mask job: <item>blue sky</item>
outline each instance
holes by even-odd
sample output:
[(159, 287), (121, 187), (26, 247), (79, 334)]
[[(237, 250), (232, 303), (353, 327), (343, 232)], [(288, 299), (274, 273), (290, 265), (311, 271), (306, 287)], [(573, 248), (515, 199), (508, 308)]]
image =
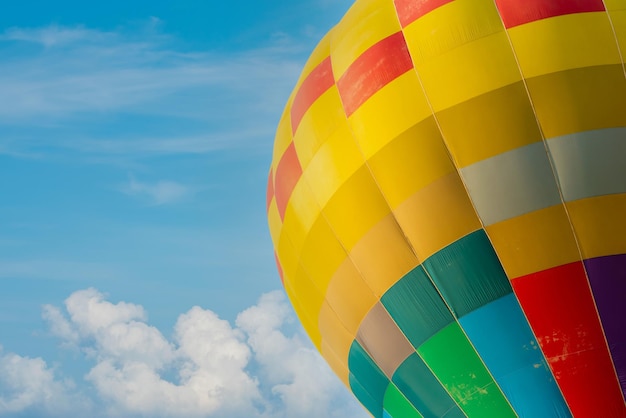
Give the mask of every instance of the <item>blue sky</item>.
[(49, 417), (80, 413), (92, 417), (183, 416), (246, 418), (366, 416), (316, 355), (294, 320), (277, 277), (265, 217), (265, 188), (275, 127), (284, 104), (309, 53), (323, 35), (349, 7), (349, 1), (328, 0), (215, 2), (204, 0), (140, 0), (97, 2), (27, 0), (6, 4), (0, 17), (0, 400), (0, 417)]

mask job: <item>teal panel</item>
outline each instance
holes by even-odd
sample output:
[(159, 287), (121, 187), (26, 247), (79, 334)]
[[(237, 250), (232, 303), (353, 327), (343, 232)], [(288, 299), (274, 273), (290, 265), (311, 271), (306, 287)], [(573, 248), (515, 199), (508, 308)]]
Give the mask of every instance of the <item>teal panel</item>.
[(508, 294), (512, 293), (511, 285), (484, 230), (481, 229), (466, 236), (429, 257), (423, 264), (438, 289), (456, 316), (460, 317), (490, 302)]
[(426, 274), (420, 265), (407, 274), (386, 292), (381, 299), (382, 304), (413, 346), (417, 347), (447, 325), (454, 321), (452, 314)]
[(377, 400), (373, 398), (370, 394), (356, 378), (353, 374), (349, 374), (349, 381), (350, 387), (353, 393), (360, 403), (376, 418), (381, 417), (382, 409), (379, 404)]
[(348, 366), (350, 373), (349, 380), (352, 391), (362, 404), (376, 417), (382, 417), (384, 396), (389, 383), (388, 379), (370, 356), (357, 341), (353, 341), (348, 358)]
[(435, 418), (445, 416), (451, 418), (464, 418), (465, 414), (461, 411), (459, 407), (426, 365), (417, 353), (415, 353), (406, 359), (394, 374), (392, 378), (393, 382), (401, 392), (422, 415), (425, 418)]

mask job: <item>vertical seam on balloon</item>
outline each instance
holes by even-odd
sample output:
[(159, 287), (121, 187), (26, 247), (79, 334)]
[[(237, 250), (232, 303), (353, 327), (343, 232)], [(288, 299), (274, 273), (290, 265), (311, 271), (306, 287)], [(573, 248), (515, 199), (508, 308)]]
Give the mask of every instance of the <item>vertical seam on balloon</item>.
[[(367, 159), (362, 149), (357, 140), (351, 127), (350, 127), (348, 115), (346, 114), (345, 107), (342, 99), (340, 94), (339, 99), (342, 104), (343, 112), (345, 118), (348, 124), (348, 128), (351, 134), (351, 138), (354, 142), (361, 153), (364, 162), (363, 164), (367, 169), (372, 179), (376, 185), (384, 200), (386, 204), (392, 219), (398, 230), (401, 234), (403, 238), (405, 243), (410, 250), (413, 254), (418, 263), (414, 268), (420, 266), (420, 260), (415, 250), (411, 244), (408, 238), (404, 232), (395, 215), (391, 206), (388, 201), (370, 167)], [(459, 410), (465, 415), (467, 415), (456, 401), (447, 390), (443, 384), (422, 357), (418, 352), (417, 354), (417, 349), (411, 344), (415, 350), (416, 354), (422, 359), (433, 375), (437, 380), (443, 388), (449, 395), (454, 403), (458, 406)], [(347, 253), (347, 257), (351, 259), (355, 267), (361, 276), (363, 277), (362, 273), (359, 269), (357, 264), (353, 260), (352, 256), (343, 245), (340, 240), (338, 240), (343, 249)], [(331, 58), (333, 53), (332, 43), (334, 38), (331, 36), (329, 40), (331, 44), (330, 52)], [(376, 297), (376, 294), (368, 283), (364, 281), (367, 286), (370, 290)], [(358, 329), (360, 329), (361, 325), (363, 321), (367, 315), (367, 312), (360, 321)], [(404, 333), (396, 323), (399, 330), (404, 336), (408, 340), (407, 336)], [(338, 80), (331, 68), (332, 73), (335, 78), (335, 83)], [(414, 64), (409, 52), (408, 54), (410, 59), (412, 64)], [(404, 33), (402, 29), (399, 30), (404, 38)], [(397, 10), (395, 10), (395, 4), (393, 6), (397, 18)], [(419, 411), (411, 402), (407, 399), (415, 409)], [(440, 295), (445, 304), (445, 300), (441, 294)], [(399, 28), (401, 28), (401, 26), (398, 19)], [(384, 309), (389, 313), (382, 303)], [(323, 217), (323, 211), (320, 211)], [(378, 302), (380, 302), (380, 298), (378, 298)], [(329, 225), (332, 231), (332, 226)], [(401, 279), (401, 276), (396, 282)], [(440, 291), (435, 286), (438, 292)], [(429, 275), (429, 279), (432, 281)], [(450, 309), (449, 305), (447, 309)], [(495, 382), (495, 379), (492, 380)], [(332, 64), (332, 57), (331, 62)], [(356, 341), (356, 334), (355, 339)]]
[[(417, 77), (431, 112), (434, 121), (441, 136), (445, 148), (449, 158), (453, 165), (466, 193), (482, 229), (486, 232), (484, 224), (477, 211), (476, 207), (466, 184), (454, 159), (449, 147), (435, 111), (424, 87), (422, 80), (413, 60), (412, 54), (409, 54), (413, 63), (413, 69)], [(421, 263), (422, 268), (429, 279), (452, 314), (455, 321), (463, 333), (487, 372), (514, 414), (519, 417), (519, 415), (502, 389), (489, 368), (462, 326), (458, 318), (454, 313), (448, 303), (445, 299), (431, 276)], [(396, 17), (400, 23), (400, 19), (396, 8)], [(459, 404), (459, 409), (463, 411)], [(402, 31), (404, 34), (404, 27)]]
[[(608, 339), (605, 333), (604, 328), (597, 304), (596, 303), (595, 298), (589, 277), (588, 278), (587, 269), (585, 264), (583, 261), (583, 266), (589, 287), (594, 303), (594, 305), (602, 331), (612, 363), (615, 374), (620, 391), (623, 400), (626, 405), (626, 394), (621, 388), (621, 384), (619, 376), (612, 353), (610, 349)], [(620, 58), (625, 79), (626, 81), (626, 65), (617, 34), (611, 14), (606, 6), (606, 1), (602, 0), (607, 17), (615, 40), (618, 53)]]
[[(511, 51), (516, 63), (527, 96), (543, 143), (546, 150), (547, 156), (556, 184), (558, 192), (568, 220), (572, 229), (570, 218), (564, 203), (561, 187), (556, 177), (555, 170), (551, 156), (547, 151), (547, 144), (545, 140), (545, 136), (540, 124), (535, 107), (529, 92), (527, 84), (512, 42), (510, 38), (508, 30), (506, 27), (496, 0), (492, 0), (494, 5), (502, 23)], [(573, 416), (571, 408), (565, 397), (562, 389), (555, 376), (554, 371), (540, 343), (537, 344), (539, 348), (551, 374), (560, 393), (564, 403)], [(539, 342), (534, 330), (530, 322), (514, 289), (513, 293), (529, 326), (532, 334), (536, 341)], [(580, 255), (580, 249), (576, 240), (577, 249)], [(487, 232), (488, 239), (491, 240)], [(573, 229), (571, 234), (574, 234)]]
[[(614, 358), (610, 348), (598, 307), (595, 298), (589, 277), (587, 272), (587, 268), (584, 262), (582, 262), (589, 289), (593, 300), (596, 313), (605, 342), (606, 346), (613, 368), (619, 389), (619, 391), (625, 404), (626, 404), (626, 395), (621, 387), (620, 377), (618, 373)], [(617, 34), (611, 15), (606, 5), (606, 1), (602, 0), (603, 5), (615, 40), (617, 50), (620, 58), (625, 79), (626, 79), (626, 66)], [(575, 229), (572, 223), (572, 229)]]
[[(415, 346), (410, 340), (391, 314), (385, 305), (384, 305), (380, 299), (378, 302), (385, 311), (398, 330), (413, 349), (413, 351), (422, 361), (442, 388), (450, 398), (455, 406), (467, 417), (467, 415), (446, 388), (446, 387), (423, 357), (418, 351), (419, 346)], [(401, 366), (413, 353), (411, 353), (402, 361), (389, 377), (389, 381), (397, 388), (399, 393), (403, 396), (412, 407), (423, 416), (425, 415), (419, 410), (417, 406), (413, 404), (397, 386), (393, 381), (392, 377)], [(454, 314), (451, 309), (447, 304), (445, 300), (436, 287), (435, 289), (453, 318)], [(373, 358), (375, 357), (368, 351), (366, 347), (361, 344), (361, 347)], [(422, 268), (426, 274), (428, 274), (422, 265), (420, 264), (414, 268)], [(444, 414), (444, 416), (451, 410), (455, 407), (451, 407)], [(402, 280), (404, 276), (400, 279), (398, 281)], [(368, 315), (366, 314), (364, 318)], [(360, 331), (361, 326), (359, 326)]]
[(626, 64), (624, 60), (624, 56), (622, 53), (621, 47), (617, 33), (611, 14), (608, 9), (606, 5), (606, 0), (602, 0), (606, 14), (610, 24), (616, 44), (618, 52), (622, 66), (624, 74), (626, 80)]
[[(587, 271), (584, 261), (581, 246), (564, 197), (562, 188), (553, 158), (548, 146), (546, 137), (538, 117), (535, 106), (528, 87), (527, 82), (520, 64), (507, 28), (505, 26), (505, 31), (511, 50), (519, 71), (522, 77), (522, 81), (535, 118), (544, 147), (557, 188), (563, 209), (566, 215), (578, 252), (580, 261), (582, 265), (590, 295), (596, 312), (597, 318), (605, 343), (605, 349), (608, 354), (612, 364), (617, 384), (619, 386), (620, 382), (604, 330)], [(557, 386), (563, 397), (564, 401), (571, 413), (571, 409), (556, 378)], [(504, 27), (504, 22), (497, 4), (497, 0), (493, 1)], [(623, 393), (620, 388), (621, 399), (626, 401)], [(547, 359), (540, 344), (539, 347), (546, 360)], [(547, 362), (549, 368), (554, 376), (551, 364)], [(531, 331), (535, 337), (534, 332), (531, 326)], [(624, 64), (622, 61), (622, 66), (624, 70)], [(608, 12), (605, 6), (605, 12)], [(525, 316), (524, 310), (522, 310)]]
[[(378, 182), (374, 174), (369, 165), (369, 163), (363, 151), (356, 138), (352, 129), (349, 124), (348, 116), (345, 110), (345, 105), (344, 108), (344, 114), (348, 123), (348, 127), (351, 133), (351, 137), (360, 151), (364, 161), (364, 165), (367, 169), (372, 179), (376, 185), (384, 200), (386, 204), (392, 219), (398, 230), (402, 236), (404, 241), (406, 245), (414, 255), (418, 263), (414, 268), (421, 267), (425, 272), (428, 275), (429, 279), (437, 291), (440, 297), (459, 325), (460, 328), (462, 329), (458, 320), (454, 315), (450, 307), (430, 276), (426, 271), (422, 264), (420, 263), (420, 259), (401, 226), (398, 221), (388, 200)], [(452, 396), (445, 386), (419, 353), (417, 352), (417, 348), (412, 345), (416, 353), (422, 360), (426, 365), (436, 379), (457, 406), (462, 413), (467, 416), (467, 415), (456, 400)], [(507, 402), (508, 402), (501, 389), (482, 360), (481, 357), (481, 362), (483, 362), (483, 365), (500, 391)], [(396, 322), (396, 325), (400, 331), (408, 341), (407, 337), (401, 329)], [(367, 317), (367, 312), (362, 319), (359, 325), (359, 330), (363, 320)], [(414, 70), (414, 65), (413, 60), (409, 52), (408, 54), (410, 59), (413, 65)], [(400, 31), (404, 38), (404, 31), (400, 28)], [(394, 3), (394, 9), (397, 18), (397, 11)], [(478, 354), (475, 348), (472, 343), (472, 347), (478, 356)], [(350, 253), (348, 253), (348, 257), (352, 260), (352, 257)], [(391, 317), (384, 304), (383, 307)], [(340, 100), (343, 106), (343, 101), (340, 94)], [(367, 282), (365, 282), (368, 287), (372, 290), (372, 289)], [(358, 267), (356, 263), (354, 263), (356, 269), (358, 270)], [(467, 336), (465, 335), (467, 339), (471, 343), (471, 342)], [(398, 19), (399, 27), (401, 28), (401, 26)], [(401, 278), (401, 277), (395, 282), (397, 283)], [(411, 403), (416, 410), (418, 409)], [(332, 55), (332, 47), (331, 49), (331, 57)], [(375, 296), (377, 294), (372, 291)], [(360, 271), (358, 272), (362, 275)], [(380, 302), (380, 297), (378, 301)], [(511, 407), (512, 411), (514, 409)], [(331, 40), (332, 43), (332, 37)]]
[[(358, 265), (354, 261), (350, 253), (338, 237), (336, 232), (330, 223), (329, 223), (322, 206), (318, 200), (314, 197), (313, 199), (318, 207), (319, 211), (319, 216), (326, 220), (337, 241), (342, 249), (347, 259), (350, 259), (359, 275), (363, 278), (363, 274), (359, 269)], [(332, 306), (327, 300), (327, 294), (328, 288), (323, 292), (321, 292), (319, 287), (315, 281), (311, 280), (311, 276), (307, 269), (302, 265), (300, 255), (298, 253), (298, 264), (303, 270), (313, 285), (323, 297), (323, 302), (326, 301), (329, 308), (336, 316), (340, 325), (349, 334), (351, 334), (340, 319), (340, 317)], [(330, 51), (329, 55), (331, 63), (330, 70), (336, 86), (337, 79), (332, 68), (332, 45), (334, 38), (333, 34), (330, 34), (329, 39), (329, 47)], [(324, 341), (324, 337), (321, 332), (319, 311), (318, 314), (317, 321), (310, 321), (317, 326), (322, 341)], [(348, 378), (351, 373), (348, 364), (348, 359), (341, 359), (342, 360), (348, 372)], [(304, 175), (299, 179), (310, 188), (308, 181)], [(358, 143), (351, 129), (351, 139), (355, 142), (358, 148)], [(376, 295), (375, 293), (366, 281), (364, 283), (369, 289), (372, 294)], [(332, 347), (329, 344), (329, 349), (334, 352), (338, 359), (340, 358)], [(346, 122), (348, 122), (348, 118), (344, 110), (343, 112)], [(362, 322), (367, 314), (360, 319), (359, 328)], [(364, 165), (368, 162), (363, 157)], [(339, 96), (339, 100), (341, 101), (341, 96)], [(342, 111), (344, 108), (342, 102)], [(356, 340), (356, 334), (353, 339)], [(321, 341), (320, 343), (320, 352), (321, 350)], [(371, 172), (368, 165), (368, 170)], [(288, 236), (286, 237), (291, 241)], [(392, 383), (390, 378), (390, 383)]]

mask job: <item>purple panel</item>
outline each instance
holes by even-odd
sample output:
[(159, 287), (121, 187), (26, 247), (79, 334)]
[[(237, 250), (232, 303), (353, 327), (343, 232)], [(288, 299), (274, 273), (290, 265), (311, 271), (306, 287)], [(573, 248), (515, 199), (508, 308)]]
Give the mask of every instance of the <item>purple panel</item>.
[(585, 260), (584, 262), (588, 275), (597, 307), (623, 393), (626, 395), (626, 275), (626, 254), (622, 254)]

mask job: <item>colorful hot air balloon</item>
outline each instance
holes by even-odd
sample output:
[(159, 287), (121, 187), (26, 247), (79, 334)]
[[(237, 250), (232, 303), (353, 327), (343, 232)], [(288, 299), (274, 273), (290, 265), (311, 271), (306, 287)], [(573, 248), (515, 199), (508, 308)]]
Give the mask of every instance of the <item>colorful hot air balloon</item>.
[(287, 293), (308, 334), (330, 365), (373, 417), (559, 417), (626, 418), (626, 96), (626, 0), (357, 0), (341, 21), (322, 40), (309, 59), (281, 118), (276, 137), (267, 193), (268, 218), (280, 273)]

